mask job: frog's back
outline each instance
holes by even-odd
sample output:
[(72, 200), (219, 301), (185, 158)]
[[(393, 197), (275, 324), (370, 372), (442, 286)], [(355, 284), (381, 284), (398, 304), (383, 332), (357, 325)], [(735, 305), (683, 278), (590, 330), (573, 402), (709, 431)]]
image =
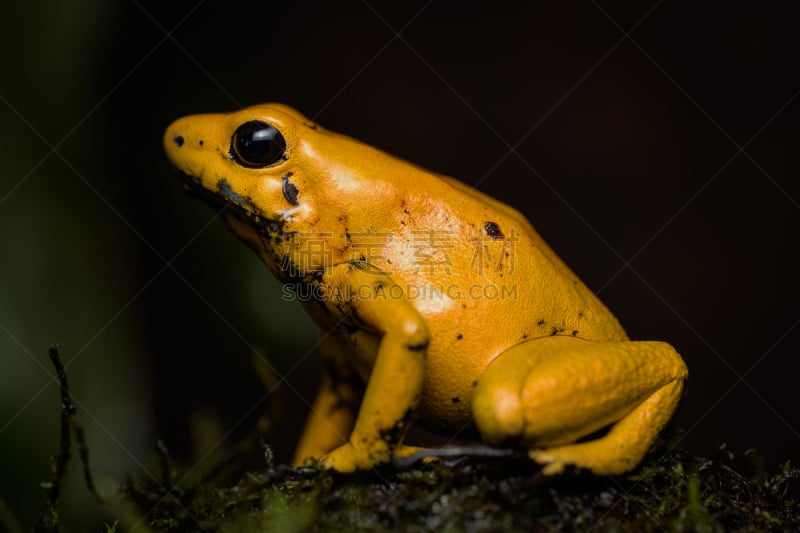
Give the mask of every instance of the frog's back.
[(467, 298), (467, 304), (476, 307), (476, 312), (486, 313), (503, 322), (503, 329), (509, 328), (503, 340), (512, 344), (534, 338), (555, 335), (568, 335), (598, 342), (615, 342), (628, 340), (626, 333), (614, 315), (555, 253), (539, 235), (527, 219), (514, 209), (453, 178), (440, 176), (441, 180), (465, 198), (459, 210), (462, 218), (471, 220), (469, 231), (473, 234), (480, 230), (486, 239), (470, 237), (468, 264), (463, 264), (459, 273), (470, 272), (466, 277), (473, 285), (472, 295), (477, 298)]

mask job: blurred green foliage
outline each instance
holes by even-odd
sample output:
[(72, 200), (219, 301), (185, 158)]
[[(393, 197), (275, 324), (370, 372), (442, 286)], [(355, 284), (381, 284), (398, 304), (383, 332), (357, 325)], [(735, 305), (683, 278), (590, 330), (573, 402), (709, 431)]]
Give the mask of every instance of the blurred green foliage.
[[(186, 416), (157, 420), (155, 400), (170, 401), (156, 383), (158, 356), (179, 348), (152, 331), (154, 321), (185, 336), (188, 330), (204, 330), (202, 313), (191, 314), (191, 308), (209, 309), (189, 288), (176, 298), (166, 285), (188, 287), (166, 264), (193, 236), (209, 239), (183, 255), (202, 264), (180, 267), (192, 284), (220, 284), (217, 294), (198, 290), (227, 316), (242, 314), (224, 308), (239, 299), (252, 315), (236, 324), (267, 324), (257, 342), (262, 348), (273, 335), (279, 346), (313, 346), (314, 333), (299, 309), (277, 310), (266, 304), (280, 289), (249, 251), (230, 238), (212, 211), (182, 194), (162, 156), (159, 135), (174, 115), (153, 102), (149, 113), (136, 114), (149, 104), (130, 95), (139, 84), (157, 85), (164, 37), (140, 44), (139, 26), (159, 29), (145, 18), (130, 22), (134, 4), (121, 2), (40, 0), (5, 4), (0, 22), (0, 142), (5, 147), (0, 162), (0, 456), (2, 460), (0, 496), (23, 524), (30, 524), (40, 499), (39, 482), (48, 479), (48, 458), (57, 451), (58, 419), (58, 387), (46, 355), (49, 344), (59, 342), (101, 490), (113, 491), (127, 472), (152, 469), (155, 437), (164, 425), (186, 432)], [(82, 531), (109, 518), (94, 504), (77, 471), (68, 476), (63, 494), (63, 523)], [(249, 365), (250, 346), (239, 339), (219, 361), (246, 369)], [(152, 311), (159, 307), (159, 287), (172, 295), (172, 314), (184, 313), (171, 323)], [(199, 392), (181, 382), (171, 382), (175, 397), (189, 396), (185, 403), (194, 403)], [(289, 330), (285, 321), (296, 317), (302, 325)], [(247, 296), (252, 287), (263, 297)], [(218, 242), (222, 251), (209, 258)], [(231, 283), (219, 283), (219, 276), (231, 278)], [(293, 336), (299, 333), (306, 338), (298, 343)]]
[[(123, 223), (107, 216), (108, 208), (91, 190), (97, 175), (113, 179), (107, 169), (114, 167), (107, 151), (97, 149), (95, 140), (102, 137), (98, 113), (88, 114), (97, 102), (92, 86), (103, 43), (110, 38), (116, 15), (113, 3), (92, 2), (77, 10), (73, 4), (50, 0), (5, 5), (0, 27), (4, 45), (0, 49), (0, 64), (4, 73), (0, 87), (0, 139), (6, 148), (0, 162), (0, 376), (0, 454), (3, 458), (0, 494), (24, 522), (29, 522), (41, 496), (38, 482), (48, 479), (48, 457), (57, 451), (58, 385), (53, 381), (54, 371), (47, 359), (47, 345), (57, 341), (63, 346), (75, 396), (85, 414), (89, 439), (95, 444), (93, 458), (99, 472), (116, 477), (135, 467), (151, 435), (149, 407), (150, 397), (137, 334), (138, 318), (130, 314), (113, 320), (135, 287), (129, 270), (136, 265), (122, 245)], [(65, 520), (80, 527), (97, 522), (95, 507), (79, 476), (72, 476), (65, 492)]]

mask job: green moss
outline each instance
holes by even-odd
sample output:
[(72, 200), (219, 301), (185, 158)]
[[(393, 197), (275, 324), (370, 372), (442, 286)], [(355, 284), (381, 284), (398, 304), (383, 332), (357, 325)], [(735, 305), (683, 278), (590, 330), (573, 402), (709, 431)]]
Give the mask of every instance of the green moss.
[(368, 473), (341, 475), (316, 469), (270, 468), (242, 475), (234, 482), (226, 480), (167, 490), (156, 483), (130, 482), (125, 488), (126, 495), (154, 530), (184, 531), (202, 528), (211, 531), (384, 531), (388, 530), (421, 531), (507, 530), (512, 529), (599, 531), (759, 531), (800, 529), (800, 504), (788, 495), (791, 483), (800, 476), (800, 470), (786, 463), (775, 473), (767, 474), (759, 467), (754, 454), (735, 456), (722, 447), (715, 457), (690, 459), (683, 455), (656, 450), (631, 476), (597, 477), (578, 472), (556, 477), (544, 477), (537, 466), (523, 458), (453, 458), (402, 471), (387, 467)]

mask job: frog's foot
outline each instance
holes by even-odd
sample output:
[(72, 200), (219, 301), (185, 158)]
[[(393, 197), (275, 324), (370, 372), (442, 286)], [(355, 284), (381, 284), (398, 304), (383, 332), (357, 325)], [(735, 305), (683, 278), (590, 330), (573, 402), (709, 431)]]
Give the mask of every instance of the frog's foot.
[(360, 470), (368, 470), (379, 464), (387, 462), (390, 458), (390, 453), (385, 445), (378, 445), (371, 448), (357, 448), (350, 443), (347, 443), (337, 448), (320, 459), (321, 464), (326, 468), (332, 469), (344, 473), (348, 473)]
[(544, 466), (543, 473), (548, 474), (561, 473), (567, 464), (588, 469), (599, 475), (619, 474), (630, 470), (638, 464), (650, 446), (654, 437), (667, 421), (679, 399), (683, 384), (683, 380), (675, 380), (660, 388), (630, 413), (614, 424), (607, 434), (600, 438), (586, 442), (553, 447), (548, 449), (535, 449), (528, 452), (531, 458)]
[[(493, 361), (479, 381), (473, 401), (473, 410), (478, 427), (485, 441), (499, 443), (515, 440), (531, 447), (530, 458), (545, 465), (544, 474), (559, 474), (567, 464), (585, 468), (599, 475), (621, 473), (636, 467), (677, 406), (686, 376), (686, 367), (675, 351), (668, 344), (653, 342), (595, 343), (575, 338), (555, 336), (536, 340), (516, 346)], [(610, 425), (610, 430), (599, 439), (575, 443), (580, 439)]]
[[(371, 455), (367, 452), (357, 449), (350, 444), (346, 444), (334, 450), (330, 453), (322, 457), (321, 462), (324, 467), (333, 469), (340, 472), (350, 472), (369, 469), (380, 463), (387, 462), (386, 455), (384, 452), (374, 453)], [(427, 452), (426, 448), (411, 446), (401, 445), (396, 447), (392, 455), (393, 458), (403, 461), (417, 454)], [(422, 462), (426, 463), (437, 460), (436, 456), (422, 458)]]

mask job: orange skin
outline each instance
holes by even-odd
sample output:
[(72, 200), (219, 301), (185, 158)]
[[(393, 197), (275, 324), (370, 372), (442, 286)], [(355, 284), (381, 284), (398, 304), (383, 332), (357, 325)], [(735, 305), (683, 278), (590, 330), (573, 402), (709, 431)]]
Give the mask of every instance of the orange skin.
[[(487, 443), (521, 445), (552, 474), (571, 464), (602, 474), (622, 472), (634, 468), (677, 406), (688, 370), (670, 345), (658, 342), (631, 342), (614, 316), (562, 262), (519, 212), (452, 178), (433, 173), (340, 134), (327, 131), (287, 106), (267, 103), (228, 114), (193, 115), (178, 120), (168, 127), (163, 143), (171, 163), (185, 176), (187, 188), (228, 207), (225, 217), (232, 231), (254, 249), (279, 279), (292, 286), (321, 331), (325, 374), (294, 461), (298, 463), (319, 459), (327, 466), (342, 471), (364, 469), (414, 451), (400, 444), (411, 420), (448, 433), (475, 427)], [(613, 428), (600, 439), (575, 444), (576, 440), (610, 424)]]

